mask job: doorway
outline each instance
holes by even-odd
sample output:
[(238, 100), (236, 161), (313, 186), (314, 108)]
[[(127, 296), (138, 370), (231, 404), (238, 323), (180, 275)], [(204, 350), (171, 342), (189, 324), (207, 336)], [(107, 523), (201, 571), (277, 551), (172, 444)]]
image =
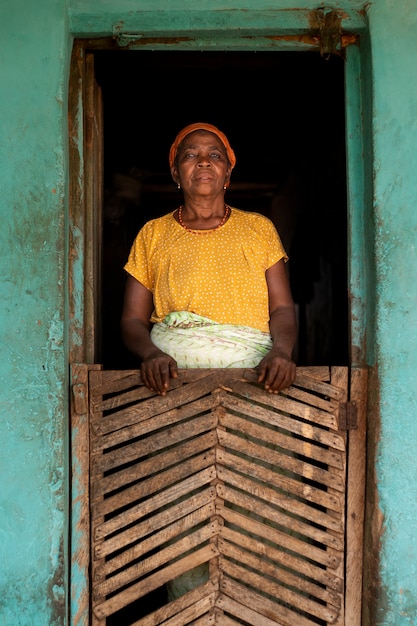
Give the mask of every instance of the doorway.
[(213, 123), (226, 133), (237, 155), (237, 163), (227, 197), (232, 206), (265, 214), (275, 222), (290, 258), (289, 269), (292, 291), (298, 310), (299, 334), (296, 358), (298, 365), (347, 365), (349, 361), (348, 326), (346, 188), (344, 90), (344, 60), (339, 56), (322, 57), (316, 52), (199, 52), (98, 50), (94, 53), (95, 75), (103, 96), (104, 138), (103, 279), (102, 289), (100, 361), (105, 368), (120, 369), (136, 366), (120, 340), (119, 325), (125, 278), (123, 267), (135, 235), (145, 221), (174, 210), (179, 204), (178, 192), (170, 176), (167, 157), (170, 145), (179, 129), (195, 120)]
[[(94, 125), (100, 152), (103, 141), (104, 167), (96, 182), (104, 181), (104, 200), (93, 205), (104, 209), (96, 224), (103, 224), (102, 261), (98, 273), (103, 295), (95, 308), (90, 304), (84, 319), (88, 344), (88, 327), (95, 311), (94, 324), (99, 330), (97, 348), (89, 350), (86, 358), (77, 357), (77, 345), (73, 351), (72, 363), (101, 363), (104, 370), (117, 370), (122, 378), (137, 367), (123, 347), (119, 334), (119, 321), (124, 285), (123, 265), (137, 231), (146, 220), (176, 209), (179, 200), (175, 186), (170, 178), (167, 159), (170, 145), (179, 128), (192, 121), (201, 120), (217, 124), (228, 136), (238, 158), (227, 200), (232, 206), (264, 213), (276, 223), (290, 257), (289, 269), (292, 289), (299, 315), (298, 366), (349, 365), (349, 349), (347, 282), (347, 252), (344, 85), (344, 60), (338, 57), (322, 58), (318, 52), (177, 52), (126, 51), (101, 49), (87, 55), (85, 86), (95, 77), (101, 95), (89, 99), (102, 103), (104, 126)], [(90, 418), (83, 401), (89, 375), (83, 370), (80, 378), (75, 365), (72, 375), (75, 403), (72, 413), (74, 471), (73, 484), (83, 511), (74, 511), (73, 526), (83, 527), (82, 539), (72, 553), (83, 555), (85, 581), (74, 583), (84, 594), (89, 584), (89, 488), (88, 480), (91, 455), (86, 446)], [(89, 225), (91, 206), (80, 194), (73, 204), (73, 220)], [(363, 466), (363, 419), (362, 431), (350, 431), (349, 442), (361, 438), (360, 460), (350, 478), (351, 484), (362, 484), (357, 478)], [(88, 125), (92, 108), (87, 110), (84, 140), (86, 147), (91, 136)], [(360, 525), (361, 511), (355, 502), (350, 504)], [(87, 233), (84, 240), (85, 249), (94, 248)], [(88, 595), (83, 596), (83, 610), (89, 611)], [(355, 572), (361, 568), (357, 550), (355, 554)], [(348, 445), (349, 456), (359, 445)], [(86, 188), (95, 186), (86, 175)], [(76, 288), (72, 300), (78, 303)], [(86, 286), (90, 276), (85, 270)], [(347, 467), (354, 467), (349, 457)], [(355, 611), (361, 610), (357, 601)]]

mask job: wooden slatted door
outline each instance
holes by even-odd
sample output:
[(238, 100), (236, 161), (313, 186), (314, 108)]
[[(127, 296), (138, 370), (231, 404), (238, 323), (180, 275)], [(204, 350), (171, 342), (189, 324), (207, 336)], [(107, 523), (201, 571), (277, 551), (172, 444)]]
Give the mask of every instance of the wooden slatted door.
[[(344, 625), (347, 433), (340, 423), (345, 422), (348, 387), (348, 368), (298, 368), (294, 386), (277, 395), (267, 393), (257, 384), (254, 370), (183, 370), (165, 397), (156, 396), (142, 385), (139, 371), (89, 371), (89, 394), (91, 567), (91, 605), (93, 625), (130, 624), (141, 626), (202, 624), (270, 626)], [(169, 603), (162, 592), (166, 583), (202, 564), (207, 564), (207, 581)], [(125, 623), (120, 616), (129, 608), (139, 607)], [(161, 599), (156, 609), (150, 601), (157, 593)]]

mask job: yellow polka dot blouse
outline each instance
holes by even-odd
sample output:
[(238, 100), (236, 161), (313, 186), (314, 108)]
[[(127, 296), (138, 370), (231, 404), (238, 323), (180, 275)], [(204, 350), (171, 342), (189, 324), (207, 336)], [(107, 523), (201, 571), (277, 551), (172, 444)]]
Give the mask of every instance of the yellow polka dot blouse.
[(172, 213), (147, 222), (138, 234), (131, 249), (125, 270), (152, 292), (155, 306), (151, 322), (160, 322), (172, 311), (189, 311), (223, 324), (245, 325), (269, 333), (269, 317), (268, 294), (265, 271), (281, 259), (287, 257), (279, 236), (272, 222), (262, 215), (233, 208), (227, 222), (217, 230), (194, 232), (186, 231), (175, 219)]

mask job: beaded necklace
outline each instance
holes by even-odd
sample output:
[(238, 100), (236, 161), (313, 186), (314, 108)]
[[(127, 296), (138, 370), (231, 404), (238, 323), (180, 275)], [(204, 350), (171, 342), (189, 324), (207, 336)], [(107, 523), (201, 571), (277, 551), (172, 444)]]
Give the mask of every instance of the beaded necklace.
[(187, 231), (194, 234), (206, 234), (217, 230), (223, 226), (228, 218), (231, 212), (231, 210), (229, 206), (225, 204), (225, 211), (223, 216), (219, 224), (214, 228), (205, 230), (193, 229), (187, 227), (183, 221), (182, 216), (182, 212), (183, 208), (182, 204), (178, 209), (178, 221), (181, 226)]

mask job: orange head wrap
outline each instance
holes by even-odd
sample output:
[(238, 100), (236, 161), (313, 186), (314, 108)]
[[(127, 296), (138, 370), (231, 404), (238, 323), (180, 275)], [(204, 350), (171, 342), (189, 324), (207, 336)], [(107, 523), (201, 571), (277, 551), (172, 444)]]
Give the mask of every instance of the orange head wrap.
[(170, 169), (173, 165), (177, 154), (178, 148), (186, 136), (197, 130), (203, 130), (208, 131), (216, 135), (221, 141), (225, 147), (231, 168), (232, 170), (236, 163), (236, 159), (235, 154), (225, 134), (213, 125), (205, 123), (194, 123), (187, 126), (180, 131), (176, 137), (170, 149), (169, 156)]

